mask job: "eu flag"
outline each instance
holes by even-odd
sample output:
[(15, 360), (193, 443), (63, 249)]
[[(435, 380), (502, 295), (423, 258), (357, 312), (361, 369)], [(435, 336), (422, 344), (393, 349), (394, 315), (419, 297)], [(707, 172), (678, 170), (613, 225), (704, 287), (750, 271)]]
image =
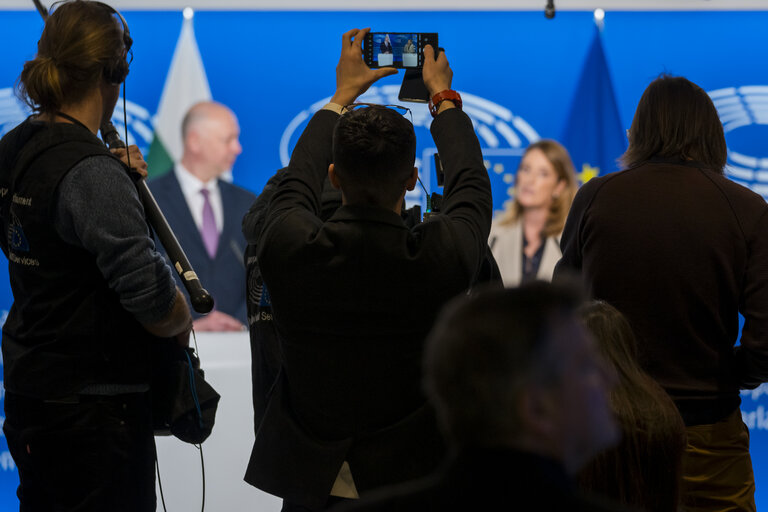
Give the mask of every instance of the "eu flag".
[(618, 170), (617, 158), (623, 154), (627, 147), (625, 132), (620, 119), (613, 87), (603, 48), (600, 29), (596, 27), (593, 39), (584, 64), (561, 142), (568, 150), (573, 160), (580, 182), (584, 183), (593, 177)]

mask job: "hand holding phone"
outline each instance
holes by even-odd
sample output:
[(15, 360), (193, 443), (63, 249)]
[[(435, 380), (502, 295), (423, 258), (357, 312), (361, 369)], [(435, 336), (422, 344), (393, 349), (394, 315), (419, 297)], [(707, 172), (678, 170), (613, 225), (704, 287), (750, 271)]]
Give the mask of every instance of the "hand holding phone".
[(430, 94), (433, 95), (445, 90), (451, 89), (453, 72), (449, 65), (445, 52), (440, 49), (435, 49), (431, 46), (427, 46), (424, 51), (425, 63), (422, 72), (424, 82)]
[(372, 83), (385, 76), (396, 74), (397, 70), (392, 68), (372, 69), (365, 65), (361, 58), (362, 50), (362, 41), (370, 29), (353, 29), (342, 35), (342, 48), (340, 58), (336, 68), (336, 91), (331, 101), (343, 106), (353, 103), (358, 96), (367, 90)]
[(450, 88), (452, 80), (452, 71), (442, 48), (433, 49), (432, 45), (426, 45), (424, 51), (424, 62), (423, 69), (406, 69), (405, 74), (398, 97), (401, 101), (421, 103), (427, 103), (431, 98), (436, 93)]

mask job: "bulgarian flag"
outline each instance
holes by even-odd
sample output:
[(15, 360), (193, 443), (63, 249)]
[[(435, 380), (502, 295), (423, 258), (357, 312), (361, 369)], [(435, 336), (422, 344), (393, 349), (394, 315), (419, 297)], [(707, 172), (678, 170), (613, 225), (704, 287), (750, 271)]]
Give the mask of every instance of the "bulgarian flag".
[(208, 81), (194, 33), (192, 9), (188, 8), (184, 10), (184, 21), (163, 89), (158, 110), (154, 122), (154, 136), (147, 157), (149, 177), (155, 177), (164, 174), (181, 158), (182, 152), (181, 123), (186, 112), (194, 104), (201, 101), (209, 101), (212, 97)]

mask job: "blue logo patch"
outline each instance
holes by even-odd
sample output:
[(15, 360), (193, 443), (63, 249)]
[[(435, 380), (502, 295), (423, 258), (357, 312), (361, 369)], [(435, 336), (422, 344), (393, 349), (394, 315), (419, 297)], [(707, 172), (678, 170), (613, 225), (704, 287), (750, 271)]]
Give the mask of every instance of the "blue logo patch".
[(18, 252), (29, 252), (30, 247), (20, 222), (18, 218), (15, 214), (11, 213), (11, 221), (8, 228), (8, 244), (11, 249)]

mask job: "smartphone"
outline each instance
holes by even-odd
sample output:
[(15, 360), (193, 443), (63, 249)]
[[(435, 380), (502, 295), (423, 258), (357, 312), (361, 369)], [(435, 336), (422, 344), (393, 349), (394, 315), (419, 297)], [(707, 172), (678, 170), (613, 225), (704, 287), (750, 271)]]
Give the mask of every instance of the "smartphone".
[(405, 102), (426, 103), (430, 100), (430, 95), (423, 81), (422, 73), (422, 69), (416, 69), (406, 68), (400, 90), (398, 95), (398, 99)]
[(388, 32), (369, 32), (363, 42), (363, 54), (367, 65), (372, 68), (389, 67), (412, 69), (421, 69), (423, 65), (423, 49), (425, 45), (429, 44), (436, 49), (438, 44), (438, 33)]

